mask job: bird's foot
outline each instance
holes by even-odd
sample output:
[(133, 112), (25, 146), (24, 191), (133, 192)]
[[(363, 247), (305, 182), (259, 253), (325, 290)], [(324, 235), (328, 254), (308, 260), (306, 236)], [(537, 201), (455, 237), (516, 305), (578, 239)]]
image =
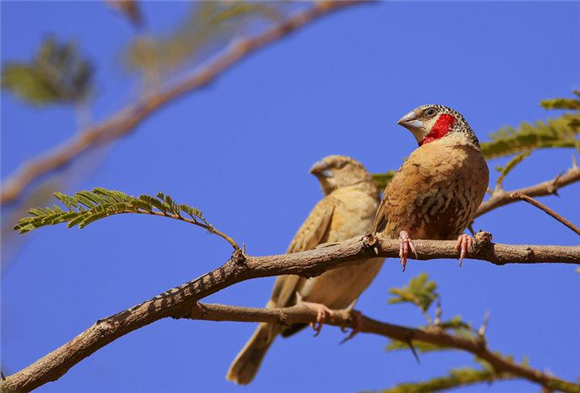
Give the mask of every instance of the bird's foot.
[(326, 306), (322, 304), (318, 303), (305, 302), (301, 302), (301, 304), (316, 312), (317, 316), (316, 322), (311, 322), (310, 324), (313, 329), (316, 332), (314, 336), (315, 337), (319, 335), (324, 323), (328, 318), (332, 318), (334, 313)]
[(414, 254), (417, 258), (417, 253), (412, 242), (408, 232), (406, 231), (401, 231), (399, 239), (400, 239), (400, 250), (399, 254), (401, 263), (403, 267), (403, 271), (405, 271), (409, 252), (409, 248)]
[[(342, 344), (348, 341), (356, 336), (361, 330), (363, 324), (363, 320), (362, 313), (359, 311), (353, 309), (349, 309), (350, 317), (354, 322), (352, 329), (348, 336), (341, 341), (340, 344)], [(346, 329), (340, 329), (344, 332), (346, 332)]]
[(473, 239), (469, 236), (465, 234), (463, 234), (458, 237), (457, 242), (455, 248), (460, 254), (459, 255), (459, 265), (461, 268), (463, 260), (468, 252), (469, 248), (471, 248), (473, 244)]

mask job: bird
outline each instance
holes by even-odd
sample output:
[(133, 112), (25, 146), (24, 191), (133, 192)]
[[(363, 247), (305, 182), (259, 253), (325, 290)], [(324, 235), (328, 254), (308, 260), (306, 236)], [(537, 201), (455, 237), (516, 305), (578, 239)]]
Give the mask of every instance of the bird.
[(411, 239), (453, 240), (457, 239), (456, 249), (459, 253), (459, 262), (460, 266), (473, 240), (463, 232), (471, 224), (487, 190), (489, 179), (489, 172), (487, 164), (482, 154), (478, 139), (463, 115), (451, 108), (436, 104), (419, 106), (401, 118), (397, 124), (409, 129), (417, 141), (418, 146), (393, 176), (383, 192), (383, 198), (377, 212), (373, 233), (392, 239), (400, 238), (400, 261), (405, 271), (409, 250), (417, 254)]
[[(318, 246), (340, 242), (370, 233), (380, 200), (380, 196), (371, 175), (359, 161), (346, 156), (332, 155), (324, 158), (313, 165), (309, 172), (319, 179), (324, 196), (315, 206), (297, 232), (287, 250), (287, 254), (314, 249)], [(368, 258), (354, 265), (350, 265), (327, 271), (319, 276), (308, 279), (299, 276), (287, 275), (277, 277), (267, 308), (289, 307), (299, 303), (317, 312), (317, 322), (310, 325), (319, 333), (325, 319), (332, 316), (332, 309), (347, 309), (351, 311), (362, 292), (370, 285), (382, 266), (385, 258)], [(264, 357), (277, 336), (288, 337), (303, 329), (307, 324), (297, 324), (286, 326), (274, 324), (260, 323), (253, 335), (232, 363), (225, 378), (238, 384), (249, 384), (257, 373)], [(360, 318), (360, 314), (354, 312), (352, 316)], [(351, 334), (356, 333), (356, 327)]]

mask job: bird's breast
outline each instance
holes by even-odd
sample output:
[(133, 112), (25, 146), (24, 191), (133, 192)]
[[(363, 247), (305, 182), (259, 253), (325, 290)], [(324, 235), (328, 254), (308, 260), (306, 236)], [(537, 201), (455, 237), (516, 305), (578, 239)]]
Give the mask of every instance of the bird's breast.
[(386, 232), (391, 237), (397, 237), (401, 230), (407, 230), (413, 238), (438, 239), (452, 239), (461, 234), (473, 219), (487, 188), (489, 175), (487, 165), (479, 151), (467, 146), (444, 146), (433, 143), (417, 149), (394, 176), (385, 193), (387, 222)]

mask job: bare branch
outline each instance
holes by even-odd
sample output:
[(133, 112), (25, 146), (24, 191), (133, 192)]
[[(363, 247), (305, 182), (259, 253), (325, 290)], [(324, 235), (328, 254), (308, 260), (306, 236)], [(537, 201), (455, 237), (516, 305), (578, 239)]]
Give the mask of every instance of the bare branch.
[(66, 141), (52, 150), (25, 163), (2, 184), (0, 195), (0, 206), (16, 200), (30, 183), (49, 172), (56, 170), (70, 163), (77, 157), (96, 145), (110, 142), (130, 133), (151, 114), (165, 105), (186, 94), (195, 91), (211, 82), (233, 66), (251, 54), (281, 39), (325, 15), (352, 5), (363, 4), (367, 1), (326, 1), (316, 2), (314, 6), (294, 16), (270, 29), (251, 38), (238, 40), (234, 43), (220, 55), (189, 77), (163, 91), (144, 97), (137, 102), (130, 105), (104, 121)]
[[(375, 249), (381, 257), (399, 258), (399, 239), (380, 239), (369, 234), (361, 239), (355, 239), (339, 244), (299, 253), (257, 257), (245, 255), (238, 249), (226, 263), (213, 271), (185, 284), (171, 289), (147, 301), (114, 315), (98, 321), (88, 329), (70, 341), (26, 368), (8, 377), (0, 383), (1, 392), (29, 391), (61, 377), (72, 367), (104, 346), (135, 330), (166, 317), (182, 317), (194, 307), (199, 300), (232, 285), (252, 278), (291, 274), (309, 277), (318, 275), (327, 270), (376, 256)], [(573, 247), (510, 245), (494, 244), (489, 241), (491, 235), (479, 232), (477, 248), (468, 252), (467, 258), (485, 260), (498, 265), (513, 263), (565, 263), (580, 264), (580, 246)], [(456, 258), (455, 241), (415, 240), (419, 259)], [(398, 339), (431, 340), (433, 336), (425, 336), (424, 331), (417, 331), (414, 336), (408, 336), (416, 331), (394, 327), (393, 337)], [(454, 341), (443, 335), (439, 344), (466, 349), (474, 349), (473, 344), (462, 341)], [(367, 331), (379, 334), (385, 330), (384, 325), (377, 325), (371, 320), (367, 320)], [(502, 368), (512, 364), (507, 362)], [(486, 354), (480, 356), (487, 360)], [(542, 377), (534, 374), (536, 379)]]
[[(446, 348), (452, 348), (471, 353), (489, 363), (498, 375), (508, 374), (529, 380), (550, 388), (568, 392), (580, 392), (580, 385), (565, 381), (554, 376), (515, 362), (491, 350), (479, 339), (454, 335), (434, 326), (423, 329), (412, 328), (378, 321), (365, 316), (361, 316), (360, 332), (376, 334), (400, 341), (418, 341)], [(240, 307), (212, 304), (201, 304), (197, 307), (193, 307), (175, 318), (186, 318), (200, 320), (249, 322), (259, 322), (283, 324), (306, 323), (315, 322), (317, 315), (312, 309), (299, 305), (287, 308), (267, 309)], [(356, 322), (348, 310), (334, 310), (332, 319), (326, 322), (330, 325), (354, 328)]]
[(539, 202), (525, 194), (523, 194), (520, 192), (513, 192), (510, 194), (510, 198), (523, 200), (529, 203), (545, 212), (572, 230), (577, 234), (580, 235), (580, 229), (568, 220), (563, 217), (545, 205)]
[(505, 205), (516, 202), (518, 200), (511, 197), (511, 194), (516, 193), (524, 194), (530, 197), (535, 197), (551, 195), (557, 195), (558, 189), (576, 182), (580, 181), (580, 168), (576, 166), (572, 166), (566, 173), (551, 180), (531, 186), (511, 191), (498, 190), (493, 192), (491, 198), (481, 204), (476, 215), (476, 217), (482, 216), (492, 210)]

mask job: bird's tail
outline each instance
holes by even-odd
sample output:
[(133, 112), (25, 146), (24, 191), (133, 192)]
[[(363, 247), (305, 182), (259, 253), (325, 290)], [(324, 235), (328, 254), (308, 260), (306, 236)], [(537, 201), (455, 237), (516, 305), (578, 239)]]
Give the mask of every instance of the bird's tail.
[(262, 361), (277, 335), (279, 334), (279, 327), (275, 325), (271, 324), (260, 323), (255, 332), (234, 360), (231, 365), (226, 376), (226, 379), (235, 383), (245, 385), (250, 383), (257, 373)]

